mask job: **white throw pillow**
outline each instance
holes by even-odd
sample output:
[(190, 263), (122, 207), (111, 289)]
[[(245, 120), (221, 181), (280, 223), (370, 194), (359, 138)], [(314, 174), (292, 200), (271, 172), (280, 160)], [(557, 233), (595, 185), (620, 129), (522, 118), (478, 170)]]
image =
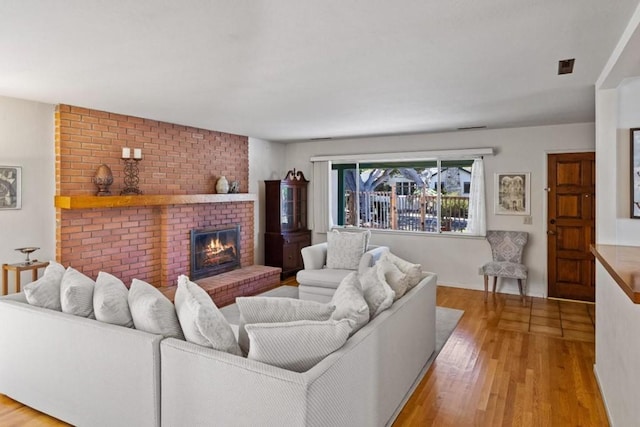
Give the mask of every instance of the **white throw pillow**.
[(327, 234), (327, 254), (326, 267), (332, 269), (342, 269), (357, 270), (362, 256), (366, 250), (368, 238), (370, 234), (369, 229), (365, 232), (341, 232), (337, 230), (333, 230)]
[(93, 306), (93, 296), (95, 283), (92, 279), (69, 266), (63, 276), (60, 287), (60, 292), (61, 308), (62, 312), (82, 317), (95, 318)]
[(347, 340), (352, 329), (352, 321), (348, 319), (337, 321), (333, 320), (321, 321), (297, 321), (282, 323), (263, 323), (246, 325), (247, 332), (251, 341), (251, 346), (248, 358), (296, 372), (305, 372), (314, 366), (324, 358), (344, 345)]
[(29, 304), (40, 307), (54, 310), (61, 311), (60, 292), (60, 286), (65, 269), (62, 265), (52, 260), (46, 268), (41, 278), (24, 286), (24, 290), (25, 296)]
[(100, 271), (96, 280), (93, 298), (94, 313), (97, 320), (107, 323), (132, 328), (134, 326), (128, 302), (128, 290), (122, 281), (118, 278), (108, 273)]
[(408, 276), (404, 273), (394, 264), (385, 259), (377, 262), (378, 269), (377, 270), (378, 277), (392, 288), (395, 293), (395, 300), (399, 299), (405, 294), (408, 289)]
[(392, 262), (399, 270), (407, 275), (408, 283), (408, 290), (409, 290), (416, 286), (423, 278), (422, 267), (420, 264), (414, 264), (400, 258), (387, 250), (381, 255), (380, 260), (386, 260)]
[(137, 279), (133, 279), (128, 296), (129, 305), (135, 328), (143, 331), (164, 336), (165, 338), (172, 337), (180, 339), (185, 339), (178, 320), (175, 308), (171, 301), (152, 285)]
[(359, 278), (363, 291), (364, 297), (369, 307), (370, 315), (372, 319), (392, 305), (395, 297), (395, 293), (387, 283), (381, 280), (378, 274), (378, 263), (363, 273)]
[(367, 324), (370, 318), (369, 307), (364, 297), (361, 285), (356, 272), (352, 272), (343, 279), (336, 290), (331, 300), (330, 304), (335, 305), (336, 308), (330, 318), (334, 320), (350, 319), (354, 321), (354, 328), (352, 333), (354, 333), (362, 327)]
[(216, 306), (208, 293), (195, 283), (191, 282), (186, 276), (182, 275), (178, 277), (178, 283), (175, 298), (175, 307), (181, 327), (187, 341), (206, 347), (241, 356), (242, 353), (231, 328), (227, 320)]
[(242, 350), (247, 354), (250, 346), (250, 341), (245, 328), (246, 324), (288, 322), (302, 320), (306, 320), (323, 321), (328, 320), (335, 309), (334, 305), (319, 303), (319, 302), (279, 297), (237, 297), (236, 303), (240, 313), (240, 320), (238, 341)]

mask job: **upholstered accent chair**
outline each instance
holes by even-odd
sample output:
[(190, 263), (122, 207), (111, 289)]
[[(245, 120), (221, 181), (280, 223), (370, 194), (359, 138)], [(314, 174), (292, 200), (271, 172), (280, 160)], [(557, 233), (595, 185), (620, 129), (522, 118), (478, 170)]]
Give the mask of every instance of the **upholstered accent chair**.
[(495, 294), (497, 281), (498, 277), (516, 279), (518, 284), (523, 303), (525, 302), (525, 294), (523, 284), (523, 280), (527, 280), (527, 268), (522, 262), (523, 251), (528, 239), (528, 232), (489, 230), (487, 233), (487, 239), (491, 247), (493, 260), (484, 264), (481, 268), (484, 278), (485, 300), (487, 300), (488, 290), (488, 277), (493, 275), (493, 291)]

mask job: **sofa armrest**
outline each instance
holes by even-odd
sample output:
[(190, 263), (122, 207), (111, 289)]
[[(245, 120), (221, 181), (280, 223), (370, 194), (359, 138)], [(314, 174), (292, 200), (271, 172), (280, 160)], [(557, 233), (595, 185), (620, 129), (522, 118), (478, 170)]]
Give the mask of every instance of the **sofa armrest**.
[(363, 255), (360, 261), (358, 271), (359, 274), (363, 274), (366, 270), (374, 265), (379, 259), (381, 255), (385, 252), (389, 250), (389, 247), (384, 246), (369, 245), (366, 252)]
[(161, 416), (163, 425), (174, 426), (218, 425), (222, 426), (241, 425), (264, 425), (297, 426), (307, 425), (307, 396), (308, 384), (303, 374), (283, 369), (172, 338), (162, 340), (161, 347), (162, 370), (161, 375)]
[(327, 242), (306, 247), (301, 250), (301, 254), (303, 259), (304, 269), (322, 269), (326, 262), (327, 250)]

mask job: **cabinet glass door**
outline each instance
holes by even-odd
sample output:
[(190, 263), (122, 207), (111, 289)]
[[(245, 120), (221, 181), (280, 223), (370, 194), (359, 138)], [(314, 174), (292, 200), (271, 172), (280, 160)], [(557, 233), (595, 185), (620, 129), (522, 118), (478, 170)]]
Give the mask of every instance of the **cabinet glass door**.
[(306, 189), (300, 187), (296, 188), (297, 195), (296, 199), (297, 207), (296, 205), (297, 211), (297, 222), (298, 220), (297, 228), (303, 230), (307, 228), (307, 208), (306, 193)]
[(294, 219), (294, 195), (293, 188), (289, 187), (281, 187), (281, 230), (286, 231), (294, 230), (296, 226)]

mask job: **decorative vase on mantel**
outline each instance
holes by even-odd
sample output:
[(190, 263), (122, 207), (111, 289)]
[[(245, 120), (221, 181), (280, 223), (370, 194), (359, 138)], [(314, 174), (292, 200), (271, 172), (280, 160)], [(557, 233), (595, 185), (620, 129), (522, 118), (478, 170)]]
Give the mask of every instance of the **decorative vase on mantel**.
[(113, 175), (111, 169), (105, 164), (101, 164), (97, 169), (93, 180), (95, 184), (98, 188), (97, 196), (108, 196), (112, 194), (109, 188), (113, 182)]
[(225, 176), (221, 176), (218, 180), (216, 184), (216, 192), (219, 194), (225, 194), (229, 192), (229, 183)]

